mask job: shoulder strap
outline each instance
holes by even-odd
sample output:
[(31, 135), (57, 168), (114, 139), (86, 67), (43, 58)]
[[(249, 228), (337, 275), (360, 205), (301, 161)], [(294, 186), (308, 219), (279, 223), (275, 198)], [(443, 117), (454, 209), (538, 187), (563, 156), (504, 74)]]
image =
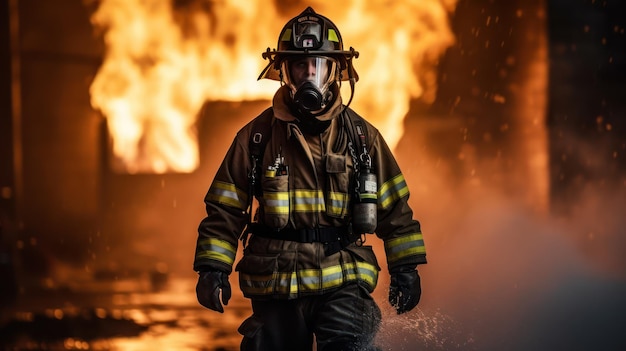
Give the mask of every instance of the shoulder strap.
[(249, 148), (252, 156), (256, 157), (258, 161), (263, 155), (265, 147), (267, 143), (271, 137), (271, 120), (273, 116), (273, 110), (271, 106), (264, 111), (257, 117), (252, 121), (252, 128), (250, 136), (249, 144)]
[(367, 133), (367, 128), (362, 117), (356, 114), (352, 114), (351, 118), (354, 129), (359, 141), (359, 145), (362, 150), (368, 146)]
[(345, 110), (343, 123), (345, 124), (349, 140), (353, 143), (355, 147), (359, 147), (355, 151), (367, 153), (368, 143), (368, 132), (366, 124), (363, 118), (352, 110), (347, 108)]
[(249, 140), (250, 160), (250, 171), (248, 175), (249, 183), (248, 202), (248, 206), (246, 210), (248, 214), (248, 220), (247, 225), (243, 232), (239, 235), (245, 247), (247, 240), (251, 228), (253, 216), (252, 211), (253, 197), (260, 192), (260, 186), (261, 164), (265, 148), (268, 142), (271, 138), (273, 111), (272, 107), (269, 107), (258, 116), (251, 122), (251, 131)]
[(273, 111), (272, 107), (269, 107), (252, 121), (252, 126), (250, 135), (249, 144), (251, 163), (251, 171), (249, 175), (251, 196), (258, 192), (260, 184), (258, 181), (260, 179), (261, 171), (261, 164), (266, 145), (271, 138)]

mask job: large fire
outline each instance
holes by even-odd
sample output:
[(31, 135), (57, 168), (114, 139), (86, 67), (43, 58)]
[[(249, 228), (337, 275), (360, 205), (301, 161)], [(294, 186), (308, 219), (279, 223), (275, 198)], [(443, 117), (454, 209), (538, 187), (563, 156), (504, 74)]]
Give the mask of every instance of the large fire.
[[(267, 47), (275, 48), (278, 33), (287, 20), (301, 12), (304, 8), (279, 9), (272, 3), (258, 1), (193, 1), (176, 8), (170, 0), (101, 0), (98, 10), (92, 16), (92, 23), (103, 30), (106, 49), (104, 61), (91, 87), (91, 104), (106, 117), (116, 160), (116, 170), (129, 173), (192, 172), (198, 167), (199, 155), (194, 125), (202, 105), (207, 101), (239, 101), (265, 99), (270, 100), (278, 86), (277, 82), (256, 80), (264, 65), (261, 54)], [(417, 0), (397, 2), (352, 0), (343, 2), (338, 6), (316, 1), (309, 3), (315, 10), (333, 20), (341, 31), (346, 48), (352, 46), (360, 52), (360, 57), (354, 62), (360, 78), (352, 106), (379, 128), (393, 149), (402, 135), (402, 121), (409, 110), (410, 99), (433, 102), (436, 91), (436, 68), (439, 57), (454, 41), (447, 17), (456, 7), (456, 0)], [(344, 98), (350, 94), (347, 84), (342, 87)]]

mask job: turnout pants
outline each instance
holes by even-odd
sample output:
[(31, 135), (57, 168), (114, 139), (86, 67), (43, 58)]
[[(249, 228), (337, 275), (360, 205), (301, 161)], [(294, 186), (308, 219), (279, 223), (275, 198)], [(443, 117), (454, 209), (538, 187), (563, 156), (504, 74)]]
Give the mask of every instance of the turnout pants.
[(374, 338), (380, 325), (381, 311), (367, 290), (355, 282), (323, 295), (304, 297), (292, 300), (266, 300), (252, 299), (253, 315), (245, 320), (239, 328), (239, 332), (244, 336), (241, 345), (241, 351), (309, 351), (313, 350), (314, 334), (318, 351), (362, 351), (379, 350), (373, 344)]

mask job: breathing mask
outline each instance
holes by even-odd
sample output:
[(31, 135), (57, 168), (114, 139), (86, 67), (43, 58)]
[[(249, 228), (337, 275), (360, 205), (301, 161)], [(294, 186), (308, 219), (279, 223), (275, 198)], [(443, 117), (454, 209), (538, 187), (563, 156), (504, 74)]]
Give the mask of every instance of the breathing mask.
[(332, 84), (337, 78), (337, 62), (333, 58), (321, 56), (294, 56), (283, 61), (281, 71), (286, 73), (284, 77), (284, 82), (289, 88), (296, 108), (304, 112), (314, 114), (325, 109), (328, 103), (332, 102), (334, 97), (330, 88)]

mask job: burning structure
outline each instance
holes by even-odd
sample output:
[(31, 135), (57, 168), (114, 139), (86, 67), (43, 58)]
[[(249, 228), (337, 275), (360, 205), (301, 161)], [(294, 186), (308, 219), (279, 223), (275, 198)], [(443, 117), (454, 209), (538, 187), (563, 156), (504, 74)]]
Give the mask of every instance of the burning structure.
[[(541, 301), (543, 282), (559, 280), (567, 268), (544, 257), (557, 254), (572, 267), (597, 272), (592, 283), (606, 279), (623, 283), (625, 274), (623, 216), (626, 182), (626, 137), (624, 89), (626, 66), (623, 6), (619, 1), (547, 0), (498, 2), (490, 0), (424, 0), (393, 5), (383, 1), (349, 2), (341, 10), (321, 1), (306, 3), (337, 20), (346, 41), (362, 53), (355, 63), (361, 75), (353, 106), (378, 126), (395, 148), (412, 192), (412, 205), (423, 224), (431, 262), (424, 270), (425, 311), (441, 306), (474, 336), (476, 346), (494, 346), (507, 337), (518, 345), (532, 346), (564, 334), (514, 334), (513, 323), (495, 323), (502, 315), (524, 318), (513, 307), (524, 293)], [(0, 119), (1, 255), (8, 276), (17, 275), (15, 290), (6, 294), (19, 298), (33, 283), (55, 288), (75, 279), (109, 271), (121, 276), (166, 264), (173, 273), (190, 274), (195, 227), (203, 214), (202, 197), (235, 131), (264, 107), (276, 88), (255, 81), (263, 65), (260, 53), (275, 45), (275, 36), (284, 20), (305, 7), (305, 3), (277, 1), (266, 4), (207, 1), (63, 1), (7, 0), (2, 2), (2, 114)], [(606, 320), (593, 312), (607, 312), (601, 305), (594, 311), (585, 309), (583, 315), (605, 328), (605, 334), (595, 329), (588, 338), (605, 338), (610, 346), (624, 346), (624, 339), (614, 338), (619, 319), (611, 314)], [(500, 338), (491, 338), (467, 326), (477, 319), (486, 326), (499, 328)], [(463, 283), (477, 286), (465, 292), (478, 301), (471, 304), (457, 294)], [(547, 251), (519, 244), (523, 233)], [(557, 296), (563, 288), (577, 285), (569, 279), (562, 286), (548, 290)], [(590, 339), (580, 336), (571, 343), (583, 348)], [(568, 332), (583, 329), (585, 323), (570, 322)], [(615, 311), (624, 311), (624, 300), (616, 300)], [(544, 273), (538, 278), (528, 271), (534, 267)], [(518, 275), (510, 278), (501, 265)], [(552, 314), (546, 321), (562, 321)], [(536, 286), (525, 286), (532, 276)], [(495, 295), (496, 305), (485, 302)], [(470, 316), (470, 308), (483, 317)], [(595, 299), (595, 291), (583, 290)]]

